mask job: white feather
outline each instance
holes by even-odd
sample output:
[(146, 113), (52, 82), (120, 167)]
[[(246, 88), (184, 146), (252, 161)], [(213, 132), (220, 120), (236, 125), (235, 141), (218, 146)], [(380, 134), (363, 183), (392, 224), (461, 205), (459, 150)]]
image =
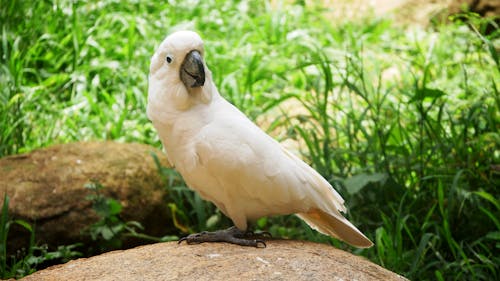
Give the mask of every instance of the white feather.
[[(230, 217), (239, 229), (246, 230), (247, 221), (270, 215), (297, 214), (315, 229), (360, 247), (368, 247), (373, 244), (358, 230), (339, 213), (346, 211), (343, 200), (330, 184), (308, 165), (285, 149), (248, 119), (244, 114), (220, 96), (212, 80), (211, 74), (205, 64), (206, 81), (204, 86), (196, 88), (186, 88), (179, 77), (179, 71), (183, 58), (192, 50), (199, 50), (203, 55), (203, 42), (196, 33), (189, 31), (181, 31), (168, 36), (161, 44), (151, 60), (147, 113), (159, 134), (170, 161), (183, 177), (189, 187), (197, 191), (204, 199), (212, 201), (223, 213)], [(164, 58), (168, 55), (174, 58), (173, 63), (166, 63)]]

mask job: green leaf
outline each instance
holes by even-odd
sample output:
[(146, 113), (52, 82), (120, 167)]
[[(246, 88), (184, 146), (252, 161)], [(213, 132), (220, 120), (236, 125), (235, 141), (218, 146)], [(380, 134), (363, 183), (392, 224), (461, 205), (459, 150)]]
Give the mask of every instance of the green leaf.
[(352, 195), (357, 193), (367, 185), (370, 183), (375, 182), (383, 182), (387, 180), (388, 176), (387, 174), (383, 173), (377, 173), (371, 174), (363, 173), (351, 177), (344, 180), (344, 183), (346, 187), (348, 193)]
[(118, 224), (117, 224), (111, 227), (111, 231), (116, 235), (122, 232), (124, 229), (126, 225), (124, 223), (120, 223)]
[(113, 238), (114, 234), (111, 229), (107, 226), (100, 228), (100, 232), (102, 236), (105, 240), (109, 240)]
[(500, 242), (500, 231), (497, 231), (493, 232), (489, 232), (486, 236), (486, 238), (494, 240), (499, 240)]
[(140, 222), (136, 221), (127, 221), (126, 224), (129, 227), (137, 228), (138, 229), (143, 230), (144, 228)]
[(410, 103), (417, 101), (422, 101), (426, 99), (430, 99), (433, 100), (445, 95), (447, 94), (441, 90), (437, 89), (427, 88), (423, 88), (421, 89), (417, 89), (416, 93), (415, 94), (410, 101)]
[(179, 237), (175, 235), (167, 235), (160, 238), (161, 243), (162, 242), (175, 241), (179, 240)]
[(23, 227), (30, 232), (33, 232), (33, 228), (32, 227), (28, 222), (21, 220), (16, 220), (12, 221), (16, 224), (17, 224)]
[(436, 280), (440, 281), (444, 281), (445, 280), (441, 272), (437, 270), (436, 269), (435, 274)]
[(258, 219), (256, 223), (259, 228), (262, 229), (266, 227), (268, 220), (268, 218), (267, 217), (263, 217), (259, 219)]
[(483, 191), (475, 191), (477, 192), (473, 192), (473, 193), (494, 204), (498, 211), (499, 209), (500, 211), (500, 201), (499, 201), (491, 194), (487, 192)]
[(99, 216), (104, 218), (109, 216), (109, 207), (107, 203), (104, 199), (100, 197), (96, 197), (93, 206), (93, 208), (96, 213), (98, 213)]
[(111, 198), (108, 198), (107, 201), (107, 203), (109, 215), (116, 215), (120, 213), (122, 209), (122, 207), (120, 203), (118, 201)]
[(220, 219), (218, 215), (216, 214), (215, 214), (211, 216), (207, 219), (206, 223), (206, 227), (209, 228), (213, 227), (214, 226), (218, 223)]

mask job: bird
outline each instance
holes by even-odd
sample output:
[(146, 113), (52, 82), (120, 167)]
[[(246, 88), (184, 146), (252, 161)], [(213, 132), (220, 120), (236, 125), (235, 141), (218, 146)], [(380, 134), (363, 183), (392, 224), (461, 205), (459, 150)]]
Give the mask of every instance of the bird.
[(346, 212), (343, 198), (319, 173), (262, 130), (237, 108), (221, 96), (213, 80), (212, 73), (206, 65), (204, 43), (198, 33), (188, 30), (181, 30), (168, 35), (158, 46), (151, 58), (148, 81), (147, 114), (159, 136), (169, 163), (179, 172), (188, 187), (196, 192), (205, 200), (212, 201), (221, 212), (232, 220), (234, 226), (223, 230), (191, 234), (179, 240), (191, 244), (207, 242), (226, 242), (244, 246), (265, 247), (265, 240), (255, 238), (248, 229), (248, 223), (267, 216), (295, 214), (313, 229), (359, 248), (369, 248), (374, 244), (347, 219), (341, 214)]

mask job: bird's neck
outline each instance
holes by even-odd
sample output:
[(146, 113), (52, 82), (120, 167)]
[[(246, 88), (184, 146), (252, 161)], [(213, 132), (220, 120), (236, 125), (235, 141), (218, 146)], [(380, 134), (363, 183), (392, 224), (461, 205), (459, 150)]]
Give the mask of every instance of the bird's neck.
[(211, 103), (213, 98), (219, 95), (214, 83), (210, 80), (206, 82), (204, 86), (188, 90), (190, 106), (194, 106), (200, 104), (207, 104), (207, 105)]

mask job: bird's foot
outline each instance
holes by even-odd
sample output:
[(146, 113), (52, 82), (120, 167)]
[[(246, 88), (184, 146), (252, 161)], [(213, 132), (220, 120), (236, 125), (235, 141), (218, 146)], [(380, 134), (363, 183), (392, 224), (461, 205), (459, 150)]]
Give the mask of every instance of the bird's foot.
[(225, 242), (243, 246), (248, 246), (260, 248), (265, 248), (266, 244), (263, 238), (270, 238), (271, 234), (267, 232), (259, 233), (255, 233), (248, 231), (242, 231), (234, 226), (224, 230), (220, 230), (213, 232), (206, 232), (206, 231), (189, 235), (178, 240), (179, 244), (184, 241), (188, 244), (197, 244), (205, 242)]

